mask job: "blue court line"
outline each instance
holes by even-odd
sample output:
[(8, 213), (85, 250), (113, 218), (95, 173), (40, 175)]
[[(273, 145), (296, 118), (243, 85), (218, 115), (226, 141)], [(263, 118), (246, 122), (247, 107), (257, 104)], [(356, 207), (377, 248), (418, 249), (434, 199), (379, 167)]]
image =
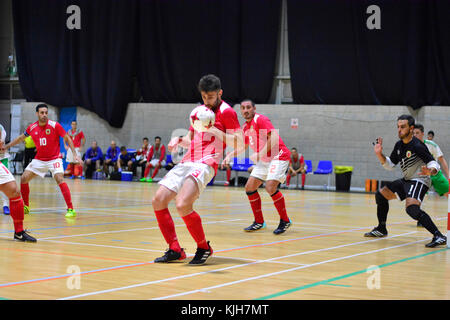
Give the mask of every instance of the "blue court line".
[(123, 240), (115, 239), (111, 239), (111, 241), (119, 242), (123, 242)]
[(274, 298), (278, 297), (295, 292), (314, 287), (321, 285), (328, 285), (332, 282), (347, 278), (367, 272), (378, 268), (382, 268), (394, 265), (400, 263), (424, 257), (430, 255), (449, 250), (449, 248), (446, 248), (438, 250), (419, 255), (397, 260), (374, 267), (361, 270), (351, 273), (336, 277), (301, 286), (283, 291), (255, 299), (256, 300), (265, 300)]
[(131, 267), (146, 265), (155, 263), (152, 261), (150, 262), (146, 262), (124, 265), (117, 266), (105, 268), (75, 273), (61, 275), (42, 278), (28, 280), (15, 282), (11, 282), (2, 284), (0, 284), (0, 288), (15, 285), (30, 283), (38, 282), (48, 280), (60, 279), (65, 278), (72, 276), (79, 275), (94, 273), (105, 271)]

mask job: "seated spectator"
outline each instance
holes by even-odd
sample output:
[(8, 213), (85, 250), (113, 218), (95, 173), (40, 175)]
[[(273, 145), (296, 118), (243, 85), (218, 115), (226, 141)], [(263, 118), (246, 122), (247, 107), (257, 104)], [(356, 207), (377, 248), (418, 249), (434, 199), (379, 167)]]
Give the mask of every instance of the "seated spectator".
[(103, 153), (100, 147), (98, 147), (97, 142), (93, 141), (90, 148), (88, 148), (85, 154), (84, 161), (84, 177), (91, 178), (94, 170), (99, 171), (101, 171), (101, 166), (103, 163)]
[(143, 137), (143, 143), (141, 148), (137, 150), (136, 156), (136, 160), (134, 164), (133, 172), (137, 175), (137, 167), (141, 167), (141, 178), (145, 177), (144, 176), (144, 173), (147, 162), (147, 156), (149, 149), (149, 141), (147, 137)]
[(104, 171), (107, 176), (111, 175), (110, 174), (109, 169), (110, 166), (113, 166), (115, 171), (119, 171), (119, 164), (118, 162), (120, 151), (119, 147), (116, 146), (116, 142), (115, 141), (111, 141), (111, 145), (107, 150), (104, 161)]
[[(169, 171), (170, 170), (177, 164), (180, 163), (185, 154), (187, 150), (187, 149), (184, 148), (180, 146), (178, 146), (176, 152), (172, 152), (171, 155), (171, 161), (166, 164), (165, 169)], [(179, 136), (179, 138), (183, 138), (183, 136)]]
[[(161, 137), (157, 136), (155, 139), (155, 144), (151, 147), (147, 156), (147, 162), (144, 174), (144, 177), (139, 181), (144, 182), (152, 182), (154, 178), (158, 172), (159, 168), (166, 165), (165, 160), (165, 146), (161, 142)], [(149, 178), (147, 178), (152, 168), (154, 168), (152, 176)]]
[(304, 190), (305, 181), (306, 175), (306, 170), (305, 163), (303, 155), (298, 153), (296, 148), (292, 148), (291, 151), (291, 157), (289, 165), (288, 173), (286, 179), (286, 187), (289, 187), (291, 177), (295, 176), (300, 173), (302, 174), (302, 185), (301, 189)]
[(128, 153), (127, 148), (124, 146), (123, 145), (120, 149), (120, 154), (118, 164), (119, 171), (122, 171), (122, 168), (127, 168), (127, 171), (132, 171), (134, 167), (134, 165), (133, 165), (136, 160), (132, 154)]

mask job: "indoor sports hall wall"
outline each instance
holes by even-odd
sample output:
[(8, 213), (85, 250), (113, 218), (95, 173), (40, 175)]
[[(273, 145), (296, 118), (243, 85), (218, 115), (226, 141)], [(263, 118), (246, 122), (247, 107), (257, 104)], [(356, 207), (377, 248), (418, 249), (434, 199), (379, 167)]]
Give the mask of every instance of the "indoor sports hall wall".
[[(322, 105), (257, 105), (257, 111), (266, 115), (270, 118), (288, 147), (296, 147), (307, 159), (311, 160), (315, 169), (319, 160), (332, 160), (334, 165), (348, 165), (354, 167), (351, 187), (364, 188), (366, 178), (388, 180), (393, 178), (392, 173), (385, 170), (380, 166), (373, 152), (372, 142), (379, 136), (384, 137), (385, 153), (390, 153), (397, 138), (396, 117), (404, 113), (412, 114), (418, 121), (423, 123), (426, 131), (431, 129), (435, 131), (435, 140), (440, 146), (447, 160), (450, 161), (450, 144), (448, 138), (450, 130), (450, 115), (448, 107), (424, 107), (418, 110), (413, 110), (404, 106), (344, 106)], [(122, 129), (114, 128), (94, 113), (81, 108), (77, 108), (77, 118), (80, 128), (84, 131), (89, 146), (94, 138), (104, 151), (109, 145), (111, 140), (115, 140), (119, 146), (124, 145), (130, 148), (139, 147), (144, 136), (148, 136), (152, 143), (155, 136), (162, 136), (163, 143), (167, 144), (175, 128), (188, 128), (188, 115), (196, 104), (160, 104), (130, 103)], [(28, 122), (35, 121), (34, 103), (23, 103), (22, 129)], [(325, 176), (308, 175), (306, 185), (325, 185), (328, 180)], [(298, 119), (298, 129), (291, 127), (291, 119)], [(49, 113), (51, 118), (56, 116), (56, 110), (51, 108)], [(238, 106), (234, 106), (242, 123), (243, 119), (240, 115)], [(400, 169), (394, 172), (395, 177), (400, 177)], [(219, 172), (218, 180), (222, 180), (223, 172)], [(335, 186), (333, 173), (330, 185)]]

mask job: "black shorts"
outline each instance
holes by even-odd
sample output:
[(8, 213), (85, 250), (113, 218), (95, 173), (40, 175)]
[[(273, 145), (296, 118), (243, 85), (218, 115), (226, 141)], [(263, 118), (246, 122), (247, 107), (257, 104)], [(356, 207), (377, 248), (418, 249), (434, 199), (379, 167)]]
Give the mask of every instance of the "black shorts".
[(387, 184), (386, 183), (386, 187), (398, 196), (401, 201), (405, 200), (407, 198), (412, 198), (416, 199), (421, 202), (423, 201), (425, 195), (429, 189), (426, 185), (419, 181), (413, 180), (398, 179)]

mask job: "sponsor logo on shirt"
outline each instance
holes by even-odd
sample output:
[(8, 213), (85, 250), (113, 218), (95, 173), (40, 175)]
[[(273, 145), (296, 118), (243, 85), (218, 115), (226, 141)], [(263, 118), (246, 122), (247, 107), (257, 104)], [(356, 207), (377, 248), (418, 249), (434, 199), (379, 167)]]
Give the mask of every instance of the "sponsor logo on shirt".
[(406, 157), (409, 158), (410, 158), (412, 154), (411, 151), (407, 151), (406, 153)]
[(51, 132), (50, 129), (46, 129), (46, 134), (49, 135), (50, 135)]

